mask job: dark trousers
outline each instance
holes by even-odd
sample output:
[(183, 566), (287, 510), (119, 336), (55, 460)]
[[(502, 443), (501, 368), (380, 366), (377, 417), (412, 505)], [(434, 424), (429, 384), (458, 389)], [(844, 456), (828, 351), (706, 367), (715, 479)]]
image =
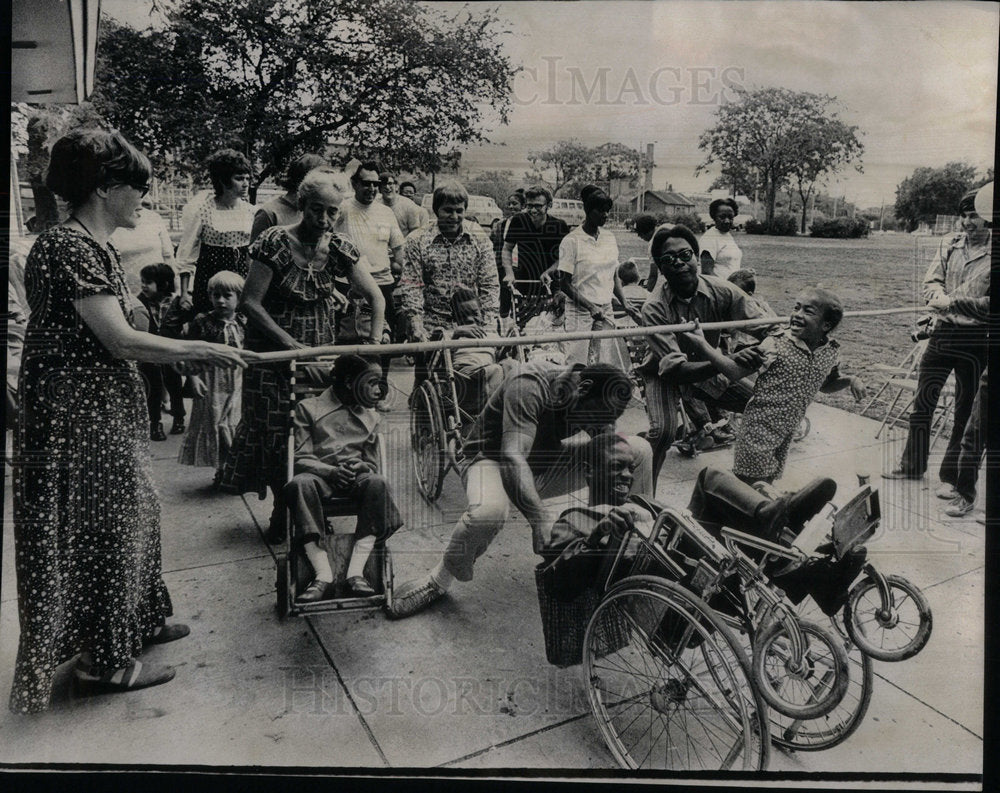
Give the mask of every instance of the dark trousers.
[(337, 490), (319, 476), (309, 473), (300, 473), (284, 486), (283, 495), (290, 511), (298, 534), (306, 541), (315, 540), (326, 533), (323, 505), (324, 501), (333, 497), (347, 497), (357, 502), (357, 518), (356, 539), (371, 535), (382, 542), (402, 525), (402, 520), (388, 484), (383, 476), (373, 473), (360, 474), (346, 490)]
[(161, 369), (164, 387), (169, 397), (170, 405), (170, 413), (176, 419), (183, 419), (186, 415), (186, 411), (183, 398), (183, 378), (172, 366), (166, 365), (161, 365)]
[(916, 395), (909, 419), (909, 431), (900, 466), (906, 472), (921, 475), (927, 470), (932, 419), (942, 390), (950, 374), (954, 372), (956, 388), (952, 430), (939, 473), (942, 482), (955, 485), (958, 477), (958, 464), (963, 434), (971, 413), (980, 378), (986, 364), (987, 352), (986, 332), (984, 327), (964, 328), (950, 324), (941, 324), (932, 334), (920, 363)]
[(960, 442), (960, 451), (954, 485), (957, 492), (969, 501), (974, 502), (976, 498), (976, 488), (982, 456), (986, 446), (987, 428), (988, 392), (987, 382), (988, 374), (985, 370), (981, 377), (970, 415)]
[[(390, 284), (386, 285), (380, 285), (379, 288), (384, 298), (385, 306), (384, 312), (385, 324), (385, 328), (389, 330), (391, 334), (395, 334), (397, 318), (395, 305), (393, 295), (395, 288), (395, 284)], [(380, 356), (380, 362), (382, 373), (381, 381), (383, 389), (383, 393), (387, 393), (388, 387), (388, 374), (391, 363), (391, 356)]]
[(162, 405), (164, 393), (168, 393), (170, 398), (171, 413), (175, 418), (182, 419), (186, 416), (182, 395), (182, 378), (172, 367), (160, 364), (146, 363), (139, 363), (139, 369), (145, 381), (149, 418), (151, 423), (160, 423), (162, 419)]
[(725, 526), (760, 537), (760, 527), (755, 517), (760, 506), (769, 502), (768, 498), (736, 477), (732, 472), (713, 468), (705, 468), (699, 473), (688, 507), (694, 518), (718, 535), (718, 527)]

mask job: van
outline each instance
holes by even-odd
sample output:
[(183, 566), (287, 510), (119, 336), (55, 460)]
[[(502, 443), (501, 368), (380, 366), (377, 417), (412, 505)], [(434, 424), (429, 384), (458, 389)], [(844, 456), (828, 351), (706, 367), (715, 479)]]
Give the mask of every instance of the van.
[[(502, 217), (502, 212), (492, 197), (477, 195), (470, 195), (466, 214), (466, 218), (477, 222), (482, 226), (489, 229), (494, 221)], [(432, 207), (433, 193), (427, 193), (422, 196), (421, 205), (428, 213), (433, 222), (434, 218)]]
[(584, 221), (586, 214), (584, 210), (582, 201), (562, 198), (554, 198), (552, 206), (550, 210), (550, 214), (564, 221), (571, 227), (581, 224)]

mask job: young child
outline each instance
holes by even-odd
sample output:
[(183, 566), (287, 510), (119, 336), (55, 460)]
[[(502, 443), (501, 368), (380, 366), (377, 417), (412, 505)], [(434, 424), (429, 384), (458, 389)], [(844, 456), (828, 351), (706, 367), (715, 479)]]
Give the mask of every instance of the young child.
[[(524, 327), (524, 335), (531, 337), (565, 332), (565, 307), (566, 295), (560, 291), (556, 291), (551, 297), (548, 305), (542, 312), (528, 320)], [(546, 361), (560, 365), (566, 365), (566, 355), (562, 350), (559, 342), (550, 342), (533, 345), (526, 351), (526, 358), (527, 362)]]
[[(188, 376), (188, 383), (194, 394), (190, 427), (179, 452), (178, 462), (185, 465), (200, 466), (212, 466), (216, 468), (215, 483), (219, 481), (222, 464), (226, 457), (241, 415), (241, 397), (242, 375), (239, 370), (207, 366), (201, 373)], [(238, 348), (243, 348), (245, 320), (236, 310), (245, 280), (235, 272), (223, 270), (209, 278), (207, 289), (213, 308), (210, 312), (198, 314), (189, 324), (185, 338), (224, 344)]]
[[(456, 390), (460, 405), (468, 414), (477, 415), (489, 396), (503, 383), (504, 368), (497, 362), (498, 347), (482, 347), (457, 349), (452, 351), (452, 366), (460, 376), (456, 380)], [(478, 294), (470, 288), (461, 286), (456, 288), (451, 297), (452, 315), (455, 323), (452, 338), (499, 338), (499, 333), (485, 326)]]
[[(182, 396), (180, 376), (170, 365), (142, 362), (138, 367), (145, 380), (150, 424), (150, 439), (154, 441), (166, 441), (162, 423), (162, 416), (164, 393), (169, 393), (171, 415), (174, 419), (170, 434), (181, 434), (184, 430), (185, 409)], [(165, 311), (173, 296), (175, 288), (175, 273), (169, 265), (161, 263), (144, 266), (140, 271), (141, 290), (136, 296), (138, 303), (134, 311), (135, 328), (158, 336), (162, 333), (161, 322)]]
[(376, 541), (383, 542), (403, 525), (387, 481), (378, 471), (377, 446), (380, 418), (374, 407), (380, 396), (380, 370), (377, 364), (355, 355), (338, 357), (332, 369), (329, 387), (317, 397), (302, 400), (296, 405), (294, 418), (295, 450), (294, 476), (284, 489), (284, 496), (303, 545), (303, 550), (314, 572), (314, 581), (296, 598), (300, 602), (314, 602), (332, 597), (334, 575), (326, 552), (318, 542), (327, 530), (322, 508), (322, 500), (333, 496), (350, 497), (359, 505), (354, 545), (346, 576), (346, 583), (354, 596), (365, 597), (376, 593), (364, 574), (364, 568)]
[[(734, 451), (734, 474), (748, 483), (762, 481), (770, 483), (781, 476), (791, 440), (809, 405), (818, 391), (829, 393), (849, 387), (856, 401), (864, 398), (865, 388), (860, 378), (841, 376), (839, 372), (839, 345), (828, 336), (843, 318), (843, 306), (835, 293), (820, 287), (812, 287), (802, 291), (797, 297), (788, 328), (764, 340), (759, 348), (764, 357), (751, 397), (744, 412)], [(700, 327), (685, 335), (717, 369), (733, 382), (751, 373), (708, 343)]]

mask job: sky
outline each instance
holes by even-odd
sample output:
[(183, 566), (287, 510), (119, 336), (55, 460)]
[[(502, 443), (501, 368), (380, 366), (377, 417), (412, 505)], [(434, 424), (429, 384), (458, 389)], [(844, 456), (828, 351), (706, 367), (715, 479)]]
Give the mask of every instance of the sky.
[[(468, 2), (470, 10), (496, 6), (510, 31), (501, 38), (506, 52), (523, 69), (514, 82), (514, 105), (508, 126), (493, 125), (487, 136), (496, 144), (465, 151), (462, 165), (474, 169), (509, 169), (520, 177), (528, 167), (526, 153), (571, 136), (593, 145), (614, 141), (637, 148), (651, 142), (655, 145), (654, 188), (670, 185), (683, 192), (705, 192), (713, 177), (693, 173), (705, 155), (697, 147), (700, 134), (713, 124), (718, 105), (733, 98), (732, 89), (775, 86), (835, 96), (842, 119), (862, 130), (864, 172), (843, 171), (826, 190), (865, 207), (894, 202), (896, 185), (916, 168), (963, 160), (982, 171), (993, 164), (1000, 4), (944, 0), (915, 3), (879, 2), (855, 3), (808, 0), (589, 0), (582, 2)], [(102, 0), (103, 12), (140, 27), (148, 20), (149, 0)], [(460, 4), (429, 3), (447, 12), (460, 12)]]

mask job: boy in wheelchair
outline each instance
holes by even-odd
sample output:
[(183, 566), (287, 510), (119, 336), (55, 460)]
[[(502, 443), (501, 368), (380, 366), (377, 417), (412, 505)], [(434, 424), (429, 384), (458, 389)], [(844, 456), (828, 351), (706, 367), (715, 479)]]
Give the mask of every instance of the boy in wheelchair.
[[(648, 537), (661, 506), (649, 500), (629, 496), (635, 456), (624, 437), (611, 433), (596, 436), (590, 443), (590, 461), (585, 471), (589, 494), (588, 507), (574, 507), (563, 512), (554, 524), (543, 555), (549, 561), (560, 558), (558, 580), (562, 598), (570, 599), (595, 581), (601, 566), (600, 554), (582, 552), (577, 539), (583, 537), (592, 549), (609, 545), (609, 536), (624, 536), (632, 527)], [(705, 467), (698, 476), (688, 508), (696, 520), (718, 539), (722, 525), (789, 547), (803, 527), (835, 495), (836, 485), (831, 479), (817, 478), (797, 492), (772, 500), (727, 471)], [(796, 604), (810, 594), (825, 613), (832, 616), (844, 605), (850, 585), (865, 563), (866, 549), (854, 550), (835, 562), (820, 548), (819, 553), (791, 570), (782, 560), (764, 573)]]
[(383, 542), (403, 524), (387, 481), (378, 469), (377, 442), (380, 418), (374, 407), (381, 395), (380, 370), (376, 364), (354, 354), (338, 357), (331, 370), (328, 388), (318, 396), (303, 400), (296, 405), (294, 420), (294, 476), (284, 488), (284, 495), (302, 543), (304, 552), (314, 571), (314, 581), (296, 598), (300, 602), (312, 602), (332, 597), (334, 576), (326, 551), (319, 545), (319, 538), (327, 532), (323, 503), (332, 498), (349, 498), (357, 503), (357, 525), (354, 545), (346, 576), (348, 586), (355, 596), (363, 597), (376, 593), (364, 576), (364, 567), (376, 542)]
[[(502, 383), (504, 376), (504, 367), (496, 361), (500, 347), (459, 348), (452, 352), (452, 364), (456, 375), (456, 390), (460, 408), (472, 417), (478, 415), (488, 398)], [(460, 286), (453, 293), (450, 300), (454, 322), (452, 338), (500, 338), (498, 333), (485, 326), (478, 294), (471, 288)]]

